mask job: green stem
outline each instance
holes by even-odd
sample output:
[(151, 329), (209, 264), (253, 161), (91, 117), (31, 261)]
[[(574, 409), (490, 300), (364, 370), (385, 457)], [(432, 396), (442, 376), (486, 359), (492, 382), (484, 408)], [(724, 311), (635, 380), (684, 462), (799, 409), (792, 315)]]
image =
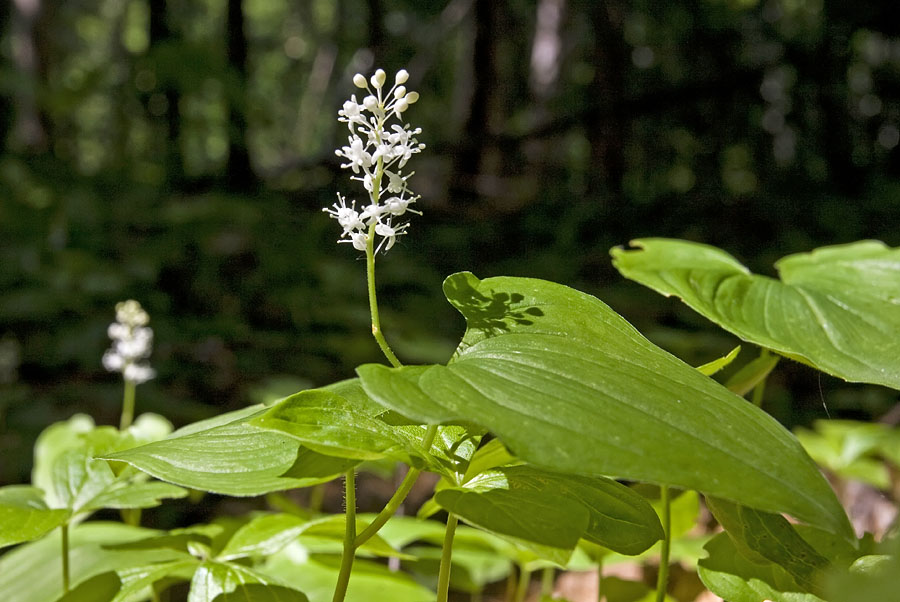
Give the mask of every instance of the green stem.
[(524, 602), (526, 596), (530, 585), (531, 575), (531, 571), (523, 567), (520, 567), (520, 574), (515, 598), (515, 602)]
[(597, 601), (600, 602), (603, 600), (603, 556), (600, 556), (597, 562), (598, 591), (597, 597)]
[(367, 276), (368, 292), (372, 326), (372, 334), (385, 356), (393, 367), (399, 367), (402, 365), (390, 347), (385, 339), (381, 329), (375, 282), (375, 255), (374, 248), (375, 228), (376, 224), (374, 222), (369, 229), (366, 250)]
[(542, 569), (541, 590), (541, 596), (548, 598), (552, 596), (555, 579), (555, 572), (553, 567), (546, 567)]
[(61, 527), (61, 540), (62, 576), (63, 592), (68, 593), (70, 589), (70, 576), (69, 555), (70, 551), (68, 523), (64, 523)]
[(355, 556), (356, 522), (355, 477), (354, 469), (350, 468), (345, 475), (346, 523), (341, 564), (333, 598), (333, 602), (342, 602), (345, 598)]
[(669, 490), (668, 486), (662, 485), (660, 488), (661, 493), (662, 519), (662, 525), (664, 532), (664, 538), (662, 542), (660, 554), (658, 578), (656, 588), (656, 602), (664, 602), (666, 594), (668, 579), (668, 572), (670, 552), (671, 532), (671, 508)]
[(142, 509), (138, 508), (128, 508), (120, 510), (120, 515), (124, 523), (131, 526), (139, 526), (142, 515)]
[(122, 411), (120, 421), (120, 430), (124, 430), (131, 426), (134, 417), (135, 405), (135, 383), (125, 379)]
[(516, 585), (517, 581), (516, 576), (516, 572), (514, 568), (511, 568), (508, 575), (506, 583), (505, 593), (503, 598), (504, 602), (514, 602), (514, 598), (516, 589)]
[[(752, 394), (752, 403), (758, 407), (762, 406), (767, 379), (767, 376), (760, 380), (754, 388)], [(770, 354), (768, 349), (762, 347), (760, 354), (760, 358), (767, 358)]]
[(445, 534), (443, 542), (438, 581), (437, 598), (437, 602), (448, 602), (450, 572), (452, 556), (452, 547), (458, 519), (454, 513), (448, 513)]
[[(395, 513), (406, 498), (421, 473), (420, 469), (410, 467), (399, 487), (383, 509), (369, 525), (356, 537), (355, 544), (357, 548), (362, 545), (378, 532)], [(427, 450), (431, 449), (436, 433), (437, 425), (429, 425), (423, 438), (423, 447)]]
[(321, 512), (324, 500), (325, 490), (324, 483), (311, 487), (308, 506), (310, 511), (317, 514)]

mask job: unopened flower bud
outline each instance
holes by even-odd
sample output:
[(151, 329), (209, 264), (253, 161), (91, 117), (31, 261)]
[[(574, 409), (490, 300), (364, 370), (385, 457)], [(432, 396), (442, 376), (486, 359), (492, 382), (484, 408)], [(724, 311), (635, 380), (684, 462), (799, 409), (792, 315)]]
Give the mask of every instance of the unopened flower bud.
[(406, 100), (408, 104), (414, 104), (419, 98), (419, 93), (415, 91), (414, 91), (407, 93), (405, 96), (405, 100)]
[(406, 87), (401, 85), (396, 88), (394, 92), (394, 97), (398, 99), (403, 97), (406, 93)]
[(404, 84), (408, 79), (409, 75), (406, 69), (402, 69), (396, 73), (395, 78), (395, 84)]
[(378, 101), (376, 97), (372, 95), (368, 95), (363, 101), (363, 104), (367, 110), (372, 111), (378, 106)]
[(375, 73), (370, 79), (371, 85), (377, 89), (382, 88), (386, 80), (386, 72), (382, 69), (378, 69)]
[(403, 98), (398, 100), (394, 106), (394, 110), (399, 114), (407, 110), (409, 104), (406, 98)]
[(354, 85), (360, 88), (366, 88), (367, 84), (366, 79), (362, 74), (358, 73), (354, 75), (353, 80)]

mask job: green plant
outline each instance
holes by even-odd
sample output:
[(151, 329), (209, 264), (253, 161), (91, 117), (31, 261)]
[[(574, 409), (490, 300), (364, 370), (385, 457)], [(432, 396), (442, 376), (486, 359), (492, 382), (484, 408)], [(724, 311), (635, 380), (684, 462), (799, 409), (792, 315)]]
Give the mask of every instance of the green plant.
[[(367, 94), (360, 103), (353, 95), (338, 114), (350, 131), (349, 143), (337, 151), (367, 191), (368, 203), (359, 208), (341, 196), (327, 212), (342, 226), (341, 240), (365, 255), (372, 333), (390, 365), (364, 364), (351, 379), (208, 419), (169, 433), (162, 418), (144, 415), (131, 424), (135, 383), (152, 374), (147, 366), (127, 372), (150, 352), (143, 347), (106, 365), (124, 372), (126, 391), (121, 429), (97, 427), (84, 415), (48, 428), (37, 447), (33, 484), (0, 489), (0, 544), (24, 544), (0, 558), (0, 588), (19, 600), (161, 600), (173, 583), (189, 582), (188, 601), (347, 600), (446, 601), (451, 587), (479, 596), (487, 584), (510, 578), (509, 600), (524, 600), (533, 571), (542, 571), (542, 592), (549, 595), (555, 568), (586, 568), (648, 554), (659, 558), (655, 587), (638, 586), (639, 599), (667, 600), (667, 570), (672, 557), (695, 563), (707, 588), (733, 601), (839, 600), (848, 583), (879, 572), (871, 567), (896, 562), (893, 549), (856, 536), (836, 495), (796, 437), (762, 410), (765, 380), (782, 355), (843, 378), (898, 387), (897, 333), (900, 317), (900, 252), (872, 242), (822, 249), (781, 261), (782, 281), (756, 276), (718, 249), (680, 241), (638, 240), (639, 250), (613, 249), (615, 266), (625, 275), (684, 302), (763, 351), (723, 385), (709, 377), (734, 360), (738, 351), (696, 369), (654, 345), (601, 300), (562, 285), (537, 279), (452, 274), (444, 281), (443, 292), (468, 325), (455, 353), (444, 364), (403, 366), (381, 330), (375, 280), (376, 257), (409, 229), (398, 221), (416, 200), (403, 173), (407, 160), (424, 148), (415, 138), (421, 131), (395, 123), (419, 97), (405, 88), (407, 73), (400, 70), (388, 91), (381, 69), (368, 79), (358, 74), (352, 81)], [(346, 511), (333, 516), (274, 497), (271, 510), (163, 532), (127, 523), (79, 522), (100, 508), (137, 509), (192, 491), (252, 497), (318, 484), (344, 478)], [(405, 466), (405, 476), (381, 512), (369, 516), (356, 513), (356, 473), (373, 460)], [(438, 475), (434, 492), (415, 518), (394, 515), (423, 472)], [(692, 533), (699, 511), (699, 493), (725, 532), (715, 535)], [(609, 600), (624, 600), (636, 590), (610, 582), (599, 590)], [(60, 557), (60, 576), (37, 584), (30, 578)], [(145, 329), (147, 319), (135, 311), (118, 322)], [(398, 558), (406, 571), (394, 572), (372, 558)], [(51, 537), (61, 527), (62, 553)], [(754, 404), (740, 397), (753, 390)]]

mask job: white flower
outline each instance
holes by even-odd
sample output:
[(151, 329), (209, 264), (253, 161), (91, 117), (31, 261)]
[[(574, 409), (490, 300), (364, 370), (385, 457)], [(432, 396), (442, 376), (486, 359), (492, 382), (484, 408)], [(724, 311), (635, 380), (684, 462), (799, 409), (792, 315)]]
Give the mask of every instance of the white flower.
[(378, 246), (376, 252), (380, 251), (383, 244), (386, 252), (388, 250), (393, 246), (396, 241), (396, 237), (406, 233), (407, 223), (402, 224), (396, 227), (392, 227), (390, 217), (383, 223), (378, 223), (375, 228), (375, 233), (383, 237)]
[(116, 321), (109, 326), (107, 331), (113, 345), (103, 355), (102, 364), (109, 371), (122, 373), (125, 380), (135, 384), (140, 384), (154, 378), (155, 372), (145, 361), (151, 353), (153, 338), (152, 329), (148, 327), (149, 317), (137, 301), (130, 300), (116, 304)]
[(362, 140), (358, 137), (349, 137), (350, 146), (344, 146), (340, 149), (336, 150), (336, 154), (349, 160), (349, 163), (340, 165), (342, 168), (351, 167), (354, 173), (359, 173), (360, 168), (367, 168), (372, 166), (373, 159), (371, 154), (366, 151)]
[(409, 206), (419, 198), (409, 190), (408, 179), (414, 172), (404, 175), (401, 171), (412, 156), (425, 148), (415, 137), (421, 133), (421, 128), (413, 128), (408, 124), (388, 123), (399, 118), (419, 97), (418, 92), (407, 90), (408, 72), (402, 69), (396, 73), (392, 88), (385, 90), (387, 74), (379, 68), (369, 79), (358, 73), (353, 78), (354, 86), (366, 92), (360, 103), (353, 94), (338, 112), (338, 120), (347, 124), (351, 134), (348, 138), (348, 144), (336, 150), (336, 155), (345, 159), (342, 168), (350, 168), (354, 174), (351, 179), (361, 181), (370, 201), (360, 212), (355, 209), (355, 200), (348, 206), (344, 197), (338, 195), (339, 202), (323, 210), (338, 221), (343, 230), (339, 242), (350, 243), (359, 251), (366, 251), (371, 237), (381, 237), (375, 251), (391, 249), (398, 236), (406, 233), (408, 222), (394, 227), (391, 220), (408, 212), (422, 214)]

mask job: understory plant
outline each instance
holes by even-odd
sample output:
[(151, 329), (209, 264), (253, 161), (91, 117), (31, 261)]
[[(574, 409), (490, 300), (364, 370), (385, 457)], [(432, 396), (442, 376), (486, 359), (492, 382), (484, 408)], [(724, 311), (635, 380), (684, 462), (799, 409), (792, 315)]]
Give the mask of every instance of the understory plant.
[[(597, 600), (682, 600), (667, 586), (670, 563), (694, 569), (707, 589), (732, 602), (801, 602), (897, 599), (897, 529), (880, 538), (855, 532), (842, 505), (816, 461), (836, 476), (860, 478), (885, 491), (900, 457), (900, 438), (892, 428), (873, 427), (861, 438), (850, 424), (836, 436), (828, 421), (795, 437), (765, 411), (765, 383), (783, 357), (846, 380), (900, 388), (900, 251), (870, 240), (786, 257), (777, 264), (780, 279), (754, 275), (723, 250), (684, 241), (645, 238), (611, 252), (620, 273), (662, 294), (676, 297), (760, 352), (721, 383), (715, 377), (738, 357), (738, 350), (696, 368), (654, 345), (598, 298), (546, 280), (453, 273), (444, 280), (443, 293), (467, 323), (455, 353), (441, 365), (403, 365), (381, 328), (375, 273), (399, 236), (407, 235), (419, 196), (411, 192), (409, 162), (425, 148), (405, 116), (419, 95), (407, 89), (408, 72), (353, 77), (358, 90), (337, 113), (348, 129), (348, 143), (335, 151), (366, 195), (361, 203), (341, 195), (326, 211), (340, 226), (339, 240), (364, 255), (372, 333), (387, 363), (360, 365), (352, 378), (190, 424), (173, 432), (163, 416), (135, 413), (135, 386), (151, 377), (149, 317), (134, 300), (119, 305), (103, 365), (124, 377), (121, 427), (98, 426), (85, 414), (50, 426), (37, 442), (32, 484), (0, 487), (0, 546), (16, 546), (0, 558), (0, 589), (10, 600), (44, 602), (166, 600), (184, 593), (190, 602), (323, 601), (447, 602), (451, 590), (481, 600), (492, 587), (509, 601), (523, 601), (534, 588), (549, 600), (557, 572), (592, 570), (629, 560), (657, 567), (655, 580), (600, 579)], [(204, 493), (240, 497), (267, 496), (267, 510), (166, 531), (142, 526), (140, 509), (189, 494), (201, 504)], [(404, 475), (378, 514), (357, 513), (356, 476), (377, 466)], [(286, 493), (340, 479), (344, 482), (344, 513), (329, 514)], [(437, 475), (431, 495), (414, 517), (397, 514), (423, 472)], [(119, 508), (123, 521), (86, 521), (91, 512)], [(722, 529), (700, 528), (705, 507)], [(846, 451), (845, 441), (866, 441)]]

